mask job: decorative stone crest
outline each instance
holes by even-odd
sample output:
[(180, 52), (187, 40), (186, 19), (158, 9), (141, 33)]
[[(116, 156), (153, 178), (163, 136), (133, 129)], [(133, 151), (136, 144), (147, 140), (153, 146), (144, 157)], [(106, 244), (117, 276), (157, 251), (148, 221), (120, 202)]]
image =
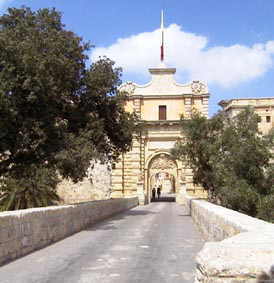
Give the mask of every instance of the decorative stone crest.
[(120, 92), (124, 92), (128, 94), (128, 95), (132, 95), (134, 93), (136, 86), (134, 83), (129, 81), (130, 82), (127, 82), (121, 85), (119, 89)]
[(159, 169), (164, 170), (169, 169), (173, 169), (177, 167), (174, 161), (169, 158), (168, 155), (164, 154), (159, 154), (161, 155), (152, 160), (152, 163), (150, 167), (152, 169)]
[(204, 92), (206, 87), (205, 86), (204, 84), (199, 81), (193, 81), (191, 85), (191, 88), (193, 93), (198, 94)]
[(181, 180), (182, 182), (186, 182), (186, 180), (185, 175), (181, 174)]
[(138, 183), (140, 183), (144, 181), (144, 177), (142, 173), (141, 172), (138, 176)]

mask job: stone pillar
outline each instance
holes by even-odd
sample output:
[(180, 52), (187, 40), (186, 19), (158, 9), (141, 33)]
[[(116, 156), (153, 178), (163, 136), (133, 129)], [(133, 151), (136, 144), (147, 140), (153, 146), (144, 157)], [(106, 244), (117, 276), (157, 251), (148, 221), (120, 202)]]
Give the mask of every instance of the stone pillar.
[(209, 101), (208, 97), (203, 97), (202, 100), (202, 114), (206, 117), (208, 117), (208, 99)]
[(144, 189), (144, 185), (143, 181), (138, 181), (137, 186), (137, 196), (139, 200), (139, 205), (145, 205), (145, 201), (146, 203), (145, 198)]
[(135, 112), (140, 119), (141, 119), (141, 97), (139, 96), (140, 97), (136, 97), (133, 101), (133, 107)]
[(145, 204), (149, 204), (150, 203), (149, 188), (149, 183), (148, 178), (149, 178), (148, 174), (148, 170), (146, 168), (144, 171), (144, 190), (145, 200)]
[(191, 203), (188, 203), (187, 200), (187, 185), (186, 181), (182, 181), (180, 184), (179, 200), (178, 203), (182, 205), (183, 205), (184, 213), (184, 215), (191, 215)]
[(191, 117), (192, 109), (192, 101), (191, 97), (187, 97), (189, 98), (185, 98), (184, 103), (185, 101), (185, 112), (186, 118), (190, 118)]
[(186, 194), (186, 183), (187, 182), (183, 181), (181, 182), (180, 183), (180, 193), (182, 194)]
[(186, 189), (186, 182), (184, 181), (180, 181), (180, 186), (179, 191), (176, 195), (176, 202), (180, 204), (185, 205), (185, 195), (187, 194)]

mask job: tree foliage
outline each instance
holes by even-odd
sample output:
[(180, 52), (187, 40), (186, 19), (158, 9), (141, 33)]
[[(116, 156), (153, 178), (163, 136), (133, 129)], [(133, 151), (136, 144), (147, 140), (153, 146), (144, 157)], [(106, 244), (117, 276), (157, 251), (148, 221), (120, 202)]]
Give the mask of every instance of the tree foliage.
[[(121, 68), (114, 68), (114, 62), (106, 58), (101, 59), (87, 67), (87, 53), (90, 47), (90, 43), (85, 43), (80, 37), (65, 28), (61, 21), (61, 14), (54, 9), (42, 9), (34, 12), (24, 7), (19, 9), (9, 9), (7, 14), (0, 17), (0, 174), (3, 182), (8, 182), (2, 188), (14, 187), (23, 188), (21, 184), (31, 175), (21, 175), (30, 168), (37, 174), (45, 174), (44, 170), (58, 171), (62, 177), (69, 177), (76, 181), (81, 180), (85, 175), (91, 159), (96, 158), (107, 160), (115, 159), (130, 148), (135, 125), (136, 117), (124, 111), (123, 104), (126, 97), (118, 94), (117, 88), (121, 82)], [(46, 174), (49, 182), (56, 180), (56, 174)], [(43, 187), (43, 183), (38, 180), (37, 189)], [(10, 183), (9, 178), (17, 181)]]
[(258, 216), (268, 220), (274, 221), (274, 218), (269, 218), (264, 210), (266, 206), (261, 203), (266, 203), (268, 208), (272, 206), (272, 212), (274, 208), (273, 195), (274, 175), (273, 166), (270, 162), (272, 155), (270, 149), (273, 145), (273, 134), (263, 137), (258, 130), (258, 117), (252, 109), (248, 108), (231, 119), (221, 112), (210, 119), (207, 119), (197, 113), (193, 113), (191, 120), (182, 120), (182, 129), (185, 134), (185, 140), (176, 144), (175, 148), (172, 151), (173, 156), (188, 163), (193, 170), (195, 183), (200, 184), (209, 192), (209, 199), (213, 202), (221, 204), (232, 209), (240, 211), (252, 216)]

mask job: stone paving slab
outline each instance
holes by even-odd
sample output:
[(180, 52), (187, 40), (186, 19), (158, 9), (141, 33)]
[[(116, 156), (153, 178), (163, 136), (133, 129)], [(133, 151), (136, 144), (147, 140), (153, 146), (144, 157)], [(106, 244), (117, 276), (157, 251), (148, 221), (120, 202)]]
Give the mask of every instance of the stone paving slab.
[(194, 282), (195, 262), (195, 256), (202, 247), (204, 242), (192, 222), (191, 217), (184, 214), (182, 206), (175, 203), (164, 203), (159, 202), (136, 208), (108, 219), (72, 236), (43, 249), (1, 267), (0, 266), (0, 283), (59, 283), (63, 282), (70, 283), (116, 283), (156, 283)]

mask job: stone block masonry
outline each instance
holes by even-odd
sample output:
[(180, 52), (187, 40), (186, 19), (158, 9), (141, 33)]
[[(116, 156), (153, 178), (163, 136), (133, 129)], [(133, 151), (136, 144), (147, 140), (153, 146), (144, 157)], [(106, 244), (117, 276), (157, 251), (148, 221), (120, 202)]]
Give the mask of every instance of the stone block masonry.
[(111, 188), (111, 173), (110, 164), (101, 164), (99, 161), (93, 160), (90, 162), (90, 166), (87, 171), (87, 176), (80, 182), (75, 183), (69, 179), (63, 179), (61, 183), (58, 184), (57, 189), (57, 193), (60, 198), (60, 204), (72, 204), (85, 202), (95, 200), (105, 200), (110, 198)]
[(215, 205), (203, 200), (196, 200), (190, 196), (184, 195), (184, 203), (187, 210), (202, 233), (207, 242), (196, 258), (197, 269), (195, 282), (220, 282), (224, 283), (241, 282), (257, 282), (256, 277), (264, 272), (267, 273), (274, 267), (274, 225), (270, 223), (254, 218), (232, 210), (219, 206)]
[(4, 264), (10, 261), (25, 255), (33, 251), (44, 247), (48, 245), (71, 235), (82, 230), (98, 221), (106, 218), (115, 214), (132, 208), (138, 205), (138, 198), (128, 198), (126, 199), (115, 199), (95, 201), (75, 205), (55, 206), (51, 207), (37, 208), (0, 213), (0, 265)]

